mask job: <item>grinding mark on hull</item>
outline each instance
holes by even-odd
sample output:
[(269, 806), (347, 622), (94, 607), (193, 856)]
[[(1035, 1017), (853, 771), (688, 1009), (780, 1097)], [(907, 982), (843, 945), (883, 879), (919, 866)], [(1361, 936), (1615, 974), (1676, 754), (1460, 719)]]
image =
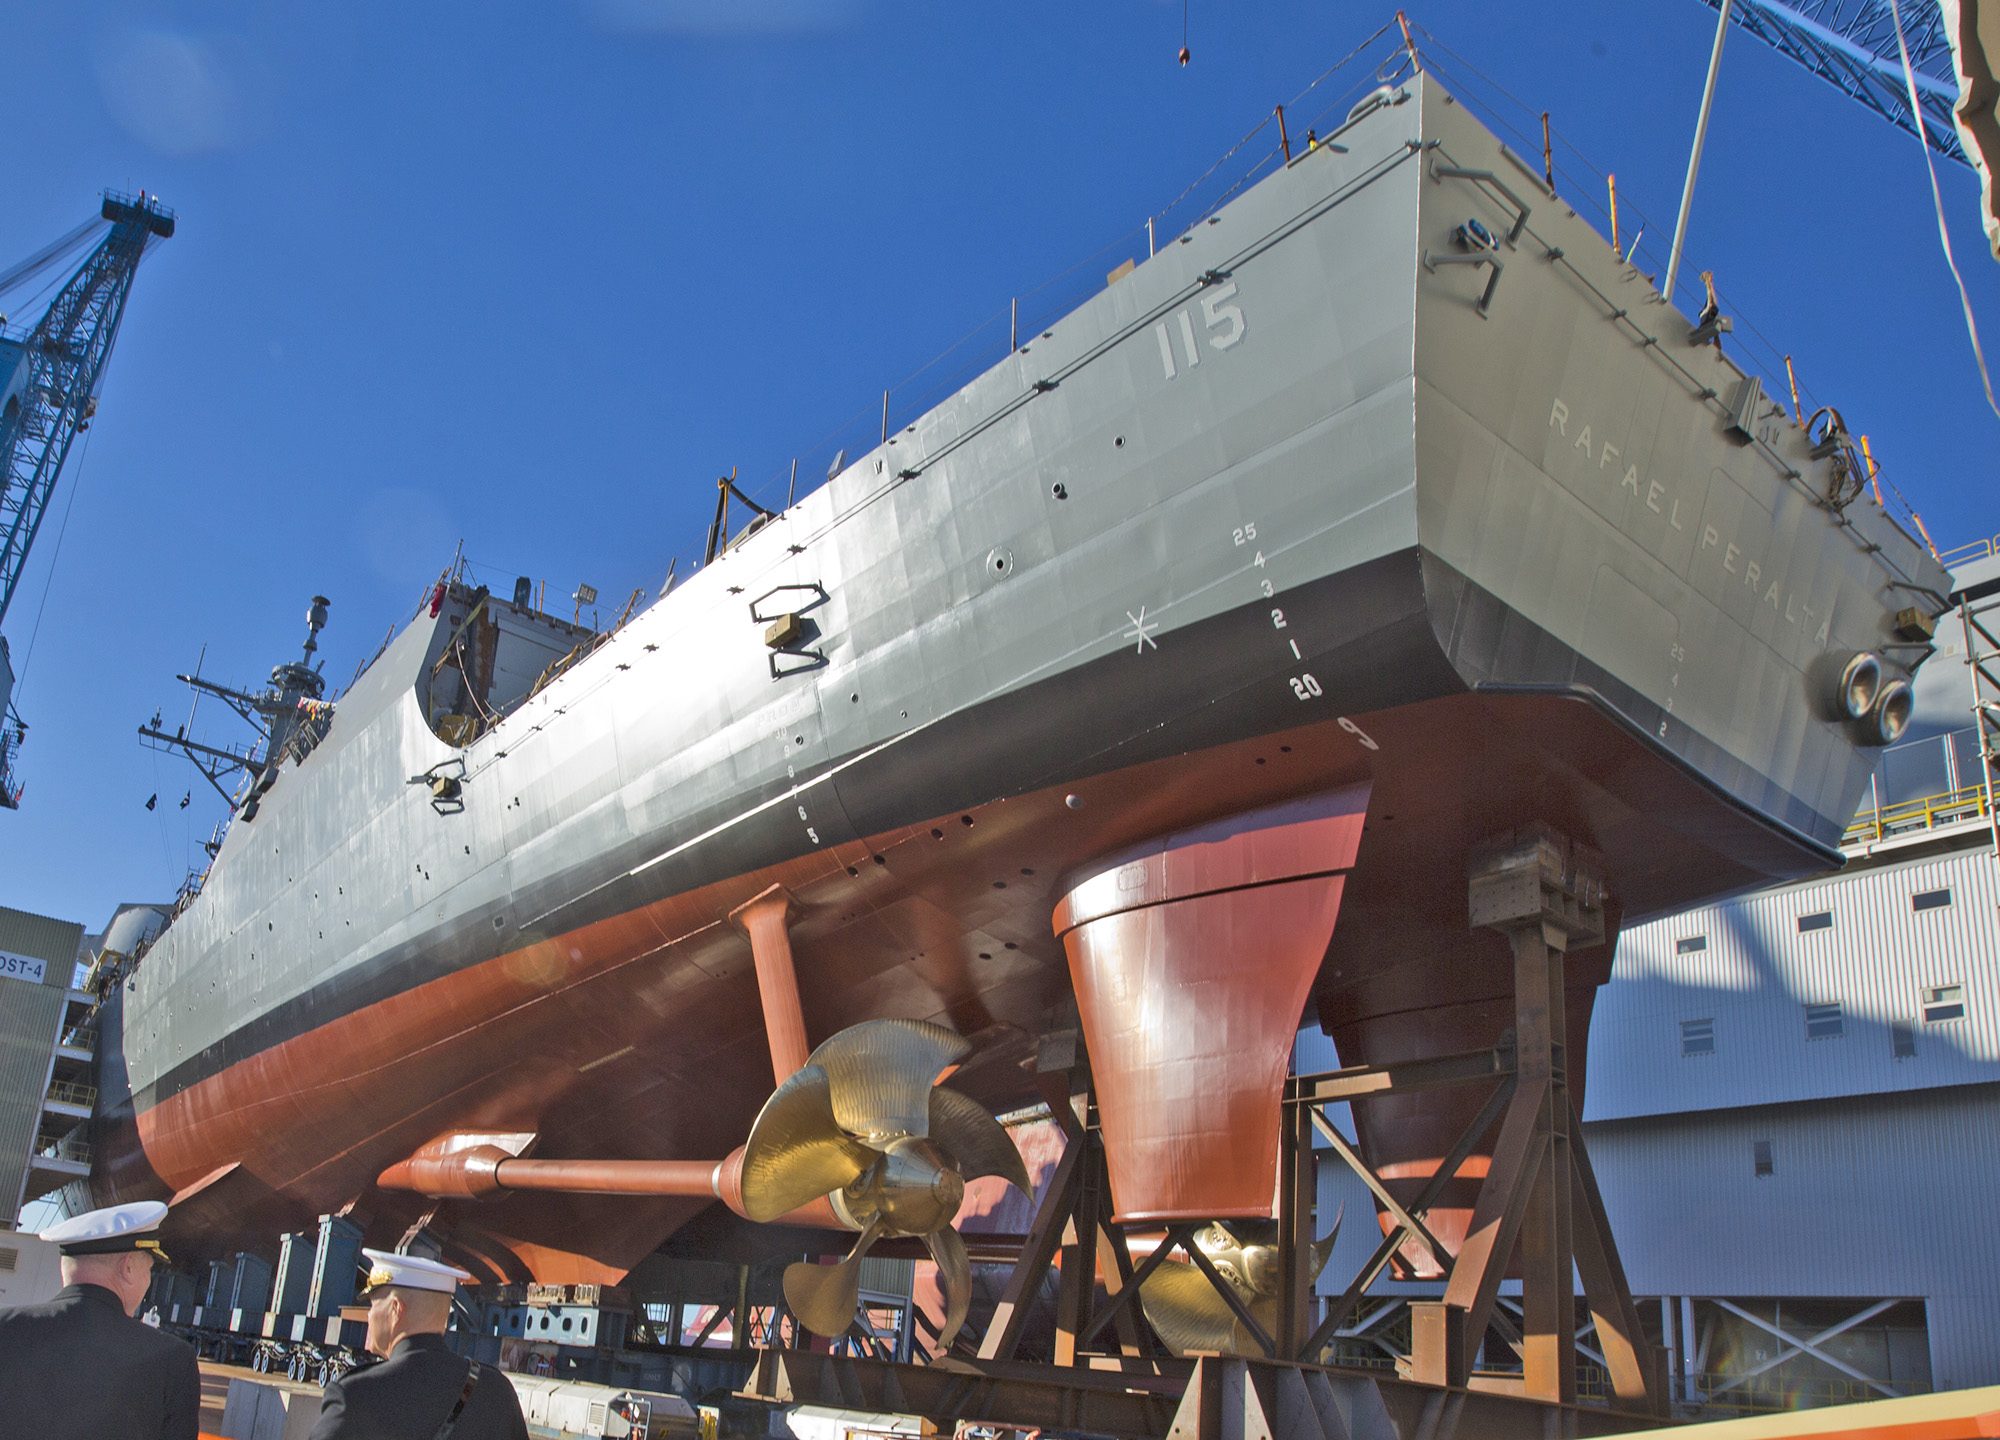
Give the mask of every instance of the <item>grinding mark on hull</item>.
[(839, 774), (923, 733), (950, 716), (941, 716), (916, 726), (852, 756), (809, 780), (749, 808), (633, 867), (622, 876), (606, 881), (586, 894), (565, 902), (540, 918), (558, 913), (623, 878), (635, 877), (769, 810), (788, 804), (796, 805), (800, 797), (831, 782)]
[(576, 1073), (581, 1075), (613, 1062), (635, 1052), (638, 1047), (633, 1044), (630, 1044), (579, 1067)]

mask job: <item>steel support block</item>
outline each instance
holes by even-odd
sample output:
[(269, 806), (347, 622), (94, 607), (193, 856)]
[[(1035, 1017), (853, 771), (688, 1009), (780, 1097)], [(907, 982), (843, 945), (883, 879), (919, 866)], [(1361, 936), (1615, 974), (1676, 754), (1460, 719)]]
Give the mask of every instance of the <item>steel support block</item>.
[(1567, 1074), (1564, 965), (1568, 949), (1602, 944), (1606, 931), (1600, 863), (1594, 853), (1543, 826), (1531, 826), (1475, 848), (1467, 869), (1471, 921), (1508, 937), (1515, 975), (1514, 1090), (1464, 1244), (1452, 1265), (1443, 1302), (1413, 1307), (1412, 1376), (1430, 1383), (1470, 1387), (1502, 1277), (1517, 1262), (1523, 1287), (1521, 1353), (1525, 1395), (1567, 1407), (1576, 1399), (1576, 1320), (1572, 1265), (1581, 1277), (1618, 1404), (1629, 1410), (1663, 1414), (1664, 1393), (1657, 1356), (1645, 1341), (1588, 1160)]

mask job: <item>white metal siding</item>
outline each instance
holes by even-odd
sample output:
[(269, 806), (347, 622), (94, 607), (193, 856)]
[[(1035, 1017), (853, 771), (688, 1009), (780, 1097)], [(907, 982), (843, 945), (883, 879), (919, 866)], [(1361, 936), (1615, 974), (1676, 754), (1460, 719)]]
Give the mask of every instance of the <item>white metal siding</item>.
[[(1996, 890), (1991, 853), (1977, 848), (1755, 894), (1631, 928), (1620, 939), (1611, 981), (1599, 992), (1591, 1031), (1586, 1119), (1593, 1120), (2000, 1081), (2000, 946), (1996, 946)], [(1963, 984), (1966, 1012), (1961, 1020), (1929, 1025), (1921, 1019), (1922, 990), (1942, 984)], [(1806, 1039), (1805, 1006), (1828, 1001), (1842, 1005), (1846, 1032), (1836, 1039)], [(1713, 1019), (1715, 1053), (1683, 1057), (1680, 1023)], [(1891, 1025), (1910, 1024), (1918, 1053), (1900, 1061), (1893, 1053)], [(1951, 905), (1913, 913), (1912, 893), (1949, 887)], [(1801, 935), (1798, 916), (1830, 910), (1833, 927)], [(1681, 955), (1677, 940), (1704, 934), (1707, 948)]]
[[(1934, 1383), (1939, 1389), (2000, 1383), (2000, 1226), (1993, 1224), (1994, 1196), (2000, 1193), (2000, 1084), (1592, 1124), (1586, 1139), (1634, 1293), (1750, 1297), (1922, 1298), (1929, 1307)], [(1774, 1173), (1761, 1179), (1753, 1174), (1753, 1144), (1771, 1141)]]

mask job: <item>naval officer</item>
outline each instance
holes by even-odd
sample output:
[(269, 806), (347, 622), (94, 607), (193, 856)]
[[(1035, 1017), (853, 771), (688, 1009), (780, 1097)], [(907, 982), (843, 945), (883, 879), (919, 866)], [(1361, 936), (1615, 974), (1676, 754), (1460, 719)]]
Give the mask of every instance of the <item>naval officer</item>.
[(474, 1278), (455, 1267), (422, 1258), (363, 1249), (371, 1267), (363, 1294), (368, 1303), (366, 1348), (385, 1360), (327, 1384), (320, 1416), (311, 1432), (311, 1440), (528, 1440), (526, 1427), (514, 1388), (500, 1371), (459, 1357), (449, 1347), (444, 1336), (458, 1282)]
[(169, 1208), (157, 1201), (126, 1204), (81, 1214), (42, 1232), (40, 1238), (58, 1244), (63, 1288), (50, 1302), (0, 1311), (0, 1421), (7, 1433), (47, 1440), (194, 1440), (198, 1433), (200, 1378), (195, 1353), (187, 1343), (130, 1317), (149, 1289), (153, 1266), (166, 1258), (154, 1234)]

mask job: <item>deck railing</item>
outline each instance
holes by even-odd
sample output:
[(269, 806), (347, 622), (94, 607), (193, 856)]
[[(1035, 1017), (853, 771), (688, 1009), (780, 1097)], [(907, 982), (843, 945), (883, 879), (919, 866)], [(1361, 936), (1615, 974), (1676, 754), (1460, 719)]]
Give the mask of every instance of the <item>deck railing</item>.
[(1864, 812), (1845, 831), (1842, 842), (1844, 846), (1858, 846), (1988, 819), (1985, 786), (1972, 785)]
[(1977, 734), (1970, 726), (1898, 744), (1879, 753), (1867, 792), (1841, 840), (1844, 847), (1860, 847), (1962, 825), (1991, 822)]

